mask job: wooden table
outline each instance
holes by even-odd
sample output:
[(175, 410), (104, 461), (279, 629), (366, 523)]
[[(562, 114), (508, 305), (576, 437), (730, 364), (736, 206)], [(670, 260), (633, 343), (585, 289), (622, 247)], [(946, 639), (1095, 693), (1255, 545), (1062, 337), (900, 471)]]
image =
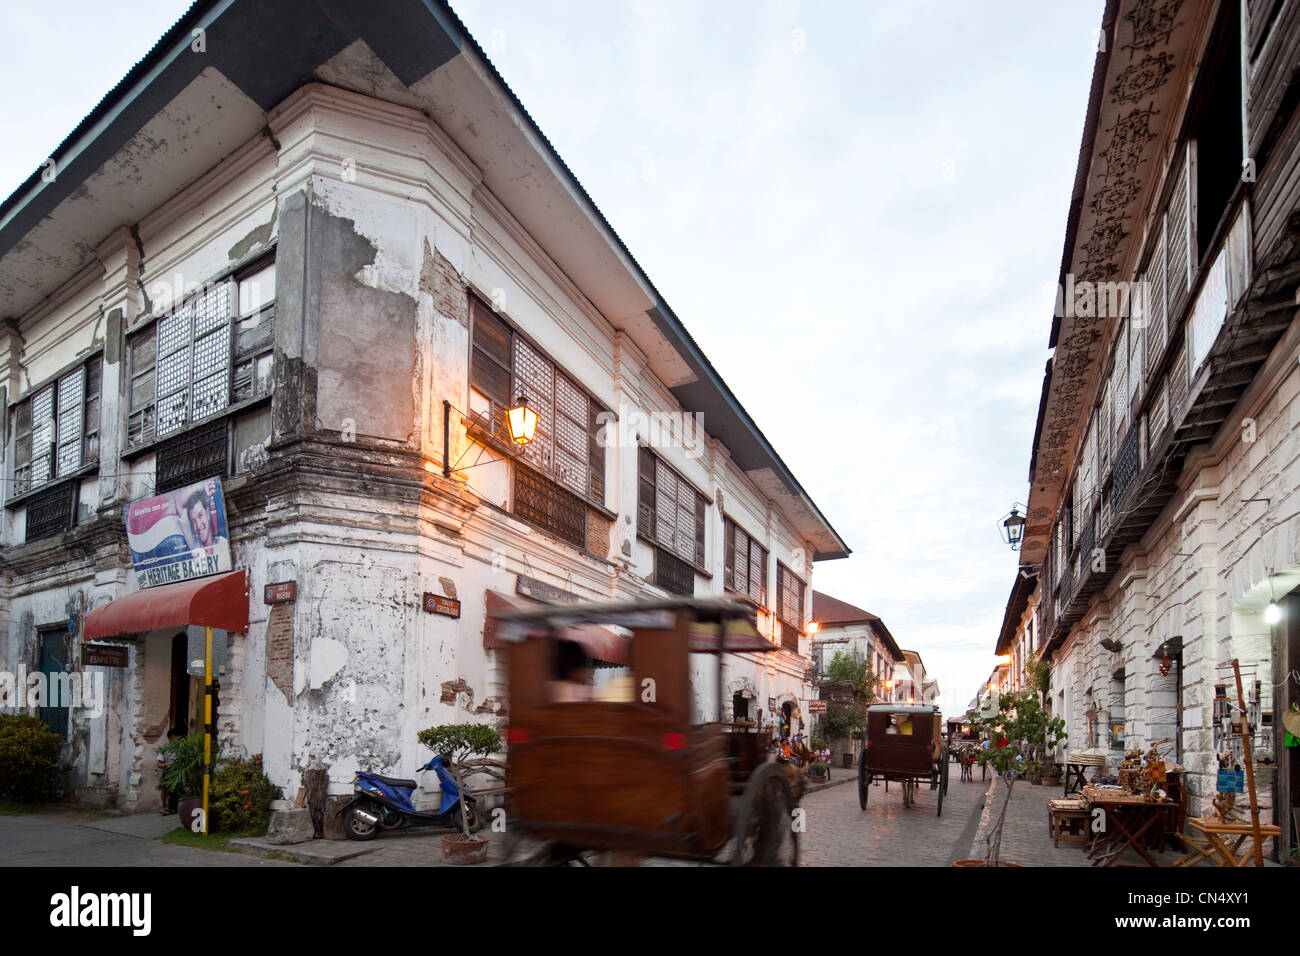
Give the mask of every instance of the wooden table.
[(1113, 866), (1127, 849), (1133, 849), (1153, 868), (1160, 864), (1148, 852), (1144, 839), (1150, 840), (1152, 828), (1168, 822), (1177, 813), (1178, 803), (1169, 800), (1153, 802), (1140, 797), (1114, 791), (1102, 791), (1088, 785), (1083, 790), (1084, 797), (1093, 808), (1100, 807), (1105, 811), (1106, 829), (1097, 834), (1087, 854), (1094, 865)]
[(1068, 797), (1072, 793), (1086, 786), (1085, 772), (1091, 764), (1066, 763), (1064, 779), (1064, 791), (1063, 796)]
[[(1244, 867), (1255, 854), (1255, 830), (1250, 821), (1223, 822), (1214, 817), (1192, 817), (1187, 820), (1187, 826), (1200, 834), (1201, 840), (1192, 839), (1185, 833), (1182, 840), (1190, 852), (1175, 862), (1175, 866), (1191, 865), (1204, 858), (1221, 867)], [(1263, 841), (1269, 838), (1280, 838), (1282, 832), (1278, 826), (1260, 823), (1258, 837), (1261, 854)], [(1231, 846), (1226, 845), (1223, 837), (1237, 837)], [(1242, 845), (1249, 837), (1252, 841), (1245, 851), (1241, 852)]]

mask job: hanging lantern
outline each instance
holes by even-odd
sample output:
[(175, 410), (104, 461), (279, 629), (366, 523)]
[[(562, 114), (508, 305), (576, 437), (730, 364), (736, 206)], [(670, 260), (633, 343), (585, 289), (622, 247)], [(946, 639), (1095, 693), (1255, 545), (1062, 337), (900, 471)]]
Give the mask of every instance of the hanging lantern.
[(526, 396), (520, 395), (516, 401), (515, 406), (507, 411), (508, 424), (512, 441), (521, 446), (526, 445), (532, 441), (535, 433), (538, 417), (537, 412), (530, 407)]
[(1008, 514), (1000, 521), (1000, 527), (1003, 539), (1014, 551), (1018, 551), (1021, 546), (1026, 523), (1026, 519), (1019, 511), (1020, 504), (1016, 503)]

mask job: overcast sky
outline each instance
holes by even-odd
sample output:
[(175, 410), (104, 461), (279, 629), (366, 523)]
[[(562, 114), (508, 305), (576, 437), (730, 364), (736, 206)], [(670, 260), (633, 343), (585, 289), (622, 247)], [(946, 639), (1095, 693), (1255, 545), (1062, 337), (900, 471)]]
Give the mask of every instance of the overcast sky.
[[(1017, 560), (999, 538), (995, 522), (1027, 492), (1027, 470), (1067, 213), (1103, 6), (1102, 0), (1060, 2), (709, 0), (452, 0), (466, 25), (810, 495), (854, 551), (850, 559), (816, 564), (813, 586), (882, 616), (901, 646), (920, 651), (949, 711), (962, 710), (993, 666), (993, 650)], [(0, 63), (0, 195), (12, 192), (189, 6), (184, 0), (45, 4), (4, 3)]]

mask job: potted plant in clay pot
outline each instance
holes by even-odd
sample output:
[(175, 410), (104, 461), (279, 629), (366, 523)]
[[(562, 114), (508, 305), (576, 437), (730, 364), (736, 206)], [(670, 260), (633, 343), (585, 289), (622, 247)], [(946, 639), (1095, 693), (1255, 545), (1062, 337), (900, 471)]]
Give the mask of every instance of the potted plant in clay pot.
[(1043, 785), (1053, 787), (1061, 785), (1061, 767), (1053, 760), (1049, 760), (1046, 764), (1046, 769), (1043, 771), (1042, 780)]
[(829, 781), (829, 766), (824, 763), (818, 762), (810, 765), (808, 772), (808, 776), (811, 783), (823, 783)]
[(170, 792), (178, 795), (177, 813), (182, 827), (192, 830), (195, 816), (203, 806), (200, 791), (202, 782), (204, 741), (204, 733), (197, 732), (186, 736), (173, 738), (159, 748), (157, 752), (164, 768), (162, 778), (163, 785)]
[[(496, 731), (485, 725), (468, 723), (453, 725), (441, 725), (418, 732), (418, 741), (446, 759), (448, 769), (454, 776), (460, 793), (465, 794), (463, 761), (471, 755), (486, 756), (500, 752), (502, 741)], [(488, 836), (471, 832), (463, 798), (460, 802), (461, 809), (460, 832), (442, 836), (442, 853), (444, 861), (455, 864), (477, 864), (486, 860), (489, 843)]]
[(996, 713), (973, 722), (982, 736), (991, 741), (989, 749), (980, 751), (978, 758), (982, 766), (992, 766), (1005, 786), (1006, 792), (996, 819), (986, 838), (988, 849), (985, 859), (957, 860), (955, 866), (975, 867), (1017, 866), (1018, 864), (1001, 862), (999, 858), (1002, 837), (1012, 790), (1018, 772), (1038, 761), (1040, 755), (1053, 751), (1064, 742), (1067, 736), (1062, 719), (1050, 716), (1040, 704), (1038, 694), (1031, 690), (1001, 695)]

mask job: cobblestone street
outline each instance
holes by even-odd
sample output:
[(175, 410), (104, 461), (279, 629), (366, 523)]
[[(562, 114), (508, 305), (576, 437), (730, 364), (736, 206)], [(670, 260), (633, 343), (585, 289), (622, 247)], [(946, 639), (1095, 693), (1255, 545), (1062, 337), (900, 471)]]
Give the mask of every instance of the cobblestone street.
[[(217, 852), (160, 843), (155, 837), (167, 829), (167, 821), (149, 813), (114, 819), (99, 819), (93, 814), (59, 811), (28, 816), (0, 816), (0, 865), (71, 866), (172, 866), (176, 865), (241, 866), (310, 864), (340, 867), (411, 867), (450, 866), (441, 857), (440, 837), (449, 831), (436, 829), (384, 834), (373, 842), (315, 841), (287, 846), (270, 846), (261, 841), (242, 840), (245, 852)], [(800, 839), (800, 866), (950, 866), (958, 859), (982, 859), (987, 851), (984, 838), (1001, 807), (1004, 783), (980, 779), (977, 769), (975, 782), (962, 782), (953, 775), (940, 817), (936, 815), (937, 793), (922, 785), (912, 808), (904, 808), (898, 783), (872, 785), (866, 811), (859, 808), (856, 779), (843, 781), (838, 770), (833, 784), (806, 795), (802, 801), (806, 829)], [(1047, 825), (1046, 801), (1060, 795), (1060, 789), (1021, 782), (1013, 788), (1000, 859), (1026, 866), (1085, 867), (1092, 865), (1079, 843), (1052, 844)], [(489, 865), (504, 862), (509, 844), (504, 834), (490, 834)], [(1181, 854), (1169, 851), (1152, 854), (1162, 866), (1170, 866)], [(1130, 850), (1117, 864), (1142, 867), (1146, 863)], [(642, 865), (657, 867), (698, 865), (654, 858)], [(527, 855), (522, 846), (515, 857)], [(269, 851), (279, 859), (261, 856)]]
[(856, 781), (808, 795), (802, 804), (807, 812), (807, 829), (800, 852), (802, 866), (943, 866), (966, 856), (977, 829), (987, 783), (958, 781), (955, 764), (941, 815), (936, 817), (937, 793), (925, 785), (918, 788), (916, 804), (904, 809), (901, 785), (877, 783), (870, 788), (867, 810), (860, 810)]

